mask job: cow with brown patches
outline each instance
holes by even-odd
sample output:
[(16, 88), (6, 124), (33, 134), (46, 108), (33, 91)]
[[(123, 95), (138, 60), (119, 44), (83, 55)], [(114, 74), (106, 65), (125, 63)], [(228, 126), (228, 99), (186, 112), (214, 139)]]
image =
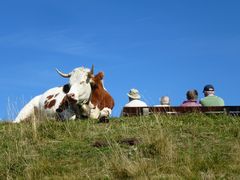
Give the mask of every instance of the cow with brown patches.
[[(16, 123), (23, 121), (29, 118), (34, 115), (36, 110), (40, 112), (50, 118), (55, 118), (57, 115), (61, 120), (70, 119), (75, 119), (78, 114), (80, 113), (76, 107), (78, 106), (80, 107), (87, 103), (88, 104), (91, 93), (91, 88), (90, 79), (94, 71), (87, 68), (81, 67), (75, 69), (67, 74), (63, 73), (58, 70), (57, 71), (61, 76), (65, 78), (69, 78), (69, 82), (68, 85), (57, 87), (52, 88), (41, 94), (35, 97), (26, 104), (19, 113), (16, 118), (13, 122)], [(67, 106), (62, 106), (63, 103)], [(61, 106), (63, 108), (58, 108)]]
[(76, 107), (75, 104), (76, 104), (72, 99), (70, 96), (65, 96), (64, 100), (60, 106), (59, 105), (59, 110), (64, 109), (70, 106), (72, 110), (73, 108), (75, 113), (78, 118), (88, 117), (94, 119), (99, 119), (101, 123), (101, 121), (102, 121), (106, 122), (110, 116), (113, 108), (114, 106), (114, 100), (110, 94), (108, 93), (104, 87), (103, 82), (104, 74), (103, 72), (99, 72), (99, 73), (95, 75), (91, 75), (91, 79), (90, 81), (91, 85), (91, 89), (92, 89), (90, 98), (88, 104), (84, 104), (84, 105), (80, 107)]

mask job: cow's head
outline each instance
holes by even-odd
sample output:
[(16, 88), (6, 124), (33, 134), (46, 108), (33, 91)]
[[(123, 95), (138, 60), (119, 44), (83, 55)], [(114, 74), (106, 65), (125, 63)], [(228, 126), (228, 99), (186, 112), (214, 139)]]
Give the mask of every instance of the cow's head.
[(64, 86), (63, 89), (63, 90), (71, 100), (75, 101), (78, 104), (82, 104), (87, 103), (89, 99), (91, 94), (91, 90), (90, 79), (92, 78), (93, 70), (93, 65), (91, 70), (87, 68), (81, 67), (76, 68), (71, 72), (67, 74), (61, 72), (57, 69), (56, 68), (57, 71), (61, 76), (65, 78), (69, 78), (69, 84)]
[(90, 83), (91, 81), (91, 85), (93, 89), (97, 88), (101, 88), (98, 86), (102, 86), (100, 87), (105, 88), (103, 87), (103, 83), (102, 80), (103, 82), (104, 73), (102, 72), (100, 72), (94, 76), (92, 74), (91, 78)]

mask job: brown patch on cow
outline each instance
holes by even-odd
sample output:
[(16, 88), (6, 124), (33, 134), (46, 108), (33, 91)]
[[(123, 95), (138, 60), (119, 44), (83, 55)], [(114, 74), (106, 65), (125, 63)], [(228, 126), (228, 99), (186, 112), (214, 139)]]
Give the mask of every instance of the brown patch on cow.
[(77, 102), (78, 101), (69, 96), (67, 96), (68, 102), (71, 104), (76, 104)]
[(57, 95), (56, 93), (54, 97), (56, 97), (60, 94), (58, 92)]
[(114, 101), (110, 94), (103, 88), (102, 80), (104, 76), (104, 73), (102, 72), (100, 72), (92, 78), (92, 95), (90, 100), (92, 104), (96, 107), (97, 107), (101, 110), (106, 107), (112, 109), (113, 109), (114, 105)]
[(55, 111), (60, 112), (61, 112), (67, 109), (68, 109), (69, 106), (72, 106), (72, 108), (76, 106), (73, 106), (78, 102), (76, 100), (66, 95), (65, 95), (60, 104), (57, 110)]
[(50, 101), (45, 101), (45, 105), (44, 106), (45, 109), (50, 109), (51, 108), (56, 104), (56, 100), (54, 99), (52, 100), (49, 102)]
[(48, 108), (49, 106), (49, 108), (53, 107), (56, 103), (56, 102), (55, 98), (54, 100), (50, 101)]
[(48, 102), (48, 100), (45, 100), (44, 103), (45, 106)]
[(65, 96), (62, 100), (58, 108), (58, 109), (55, 110), (59, 113), (63, 112), (63, 110), (67, 109), (68, 105), (69, 105), (67, 100), (67, 96)]
[(54, 96), (55, 95), (50, 95), (46, 97), (48, 100), (52, 99)]

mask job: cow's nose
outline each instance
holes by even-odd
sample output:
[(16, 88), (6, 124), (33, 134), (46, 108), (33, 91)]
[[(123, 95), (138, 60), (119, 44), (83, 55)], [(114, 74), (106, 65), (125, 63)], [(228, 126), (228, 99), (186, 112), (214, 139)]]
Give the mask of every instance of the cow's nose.
[(68, 97), (73, 98), (74, 100), (75, 94), (74, 93), (70, 93), (69, 95), (68, 93)]

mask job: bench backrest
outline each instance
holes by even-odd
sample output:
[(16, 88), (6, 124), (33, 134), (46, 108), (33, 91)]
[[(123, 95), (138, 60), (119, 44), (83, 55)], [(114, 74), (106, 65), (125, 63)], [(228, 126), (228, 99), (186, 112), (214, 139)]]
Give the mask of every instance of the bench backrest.
[(136, 116), (154, 114), (158, 113), (161, 114), (176, 114), (191, 113), (195, 112), (209, 114), (223, 114), (240, 115), (240, 106), (223, 106), (203, 107), (182, 107), (178, 106), (162, 107), (154, 107), (150, 106), (148, 107), (124, 107), (122, 113), (123, 116)]

